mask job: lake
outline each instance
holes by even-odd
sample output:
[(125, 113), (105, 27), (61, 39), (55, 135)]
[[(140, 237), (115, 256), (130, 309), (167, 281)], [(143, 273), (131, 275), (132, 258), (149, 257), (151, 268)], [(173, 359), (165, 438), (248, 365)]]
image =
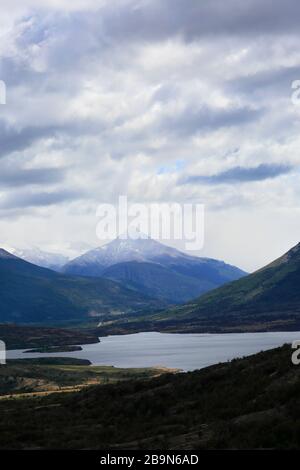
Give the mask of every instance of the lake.
[(198, 369), (214, 364), (249, 355), (264, 350), (271, 349), (296, 340), (300, 340), (300, 332), (241, 333), (237, 334), (169, 334), (153, 332), (145, 332), (136, 334), (104, 337), (100, 339), (100, 343), (86, 345), (82, 345), (82, 351), (59, 353), (24, 353), (24, 350), (7, 350), (7, 359), (46, 357), (72, 357), (90, 360), (93, 365), (111, 365), (124, 368), (133, 367), (142, 367), (161, 366), (180, 369), (187, 371)]

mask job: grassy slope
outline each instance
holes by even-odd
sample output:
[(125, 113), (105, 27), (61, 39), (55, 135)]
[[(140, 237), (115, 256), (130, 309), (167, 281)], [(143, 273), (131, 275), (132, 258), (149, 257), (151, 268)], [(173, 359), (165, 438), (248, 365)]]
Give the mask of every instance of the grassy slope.
[(176, 302), (181, 303), (199, 295), (213, 288), (214, 283), (204, 280), (201, 281), (193, 277), (183, 274), (177, 272), (158, 264), (142, 262), (127, 262), (114, 265), (104, 271), (103, 276), (116, 281), (122, 282), (122, 284), (152, 297), (159, 298), (166, 300), (172, 303)]
[(296, 330), (300, 328), (300, 244), (270, 265), (252, 274), (214, 290), (182, 306), (177, 307), (145, 317), (126, 325), (121, 321), (108, 329), (103, 329), (102, 334), (114, 331), (122, 332), (126, 330), (133, 331), (147, 330), (195, 332), (258, 331), (285, 330)]
[(20, 394), (59, 391), (69, 391), (71, 389), (93, 384), (107, 384), (132, 379), (144, 379), (152, 377), (161, 373), (161, 370), (153, 368), (143, 368), (127, 369), (117, 368), (110, 366), (91, 366), (88, 360), (55, 357), (57, 358), (45, 358), (31, 359), (9, 360), (6, 366), (0, 367), (0, 398), (4, 395), (11, 395), (16, 396)]
[(0, 258), (0, 322), (37, 323), (51, 323), (64, 320), (81, 319), (90, 315), (110, 313), (119, 313), (161, 305), (157, 302), (138, 293), (125, 288), (119, 284), (106, 279), (100, 279), (73, 277), (56, 273), (50, 270), (38, 267), (17, 258), (10, 258), (6, 259)]
[(244, 448), (300, 448), (300, 366), (292, 366), (290, 345), (250, 357), (185, 374), (165, 375), (152, 380), (131, 381), (98, 387), (92, 387), (77, 394), (57, 395), (42, 398), (0, 401), (0, 448), (7, 448), (112, 448), (131, 449), (135, 448), (154, 449)]

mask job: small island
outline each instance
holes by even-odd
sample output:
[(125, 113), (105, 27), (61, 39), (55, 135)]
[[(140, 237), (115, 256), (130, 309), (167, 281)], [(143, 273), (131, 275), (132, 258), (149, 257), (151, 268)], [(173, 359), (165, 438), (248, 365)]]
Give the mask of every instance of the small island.
[(47, 346), (35, 349), (32, 349), (24, 351), (24, 353), (54, 353), (67, 352), (82, 351), (82, 347), (81, 346), (73, 345), (68, 345), (64, 346)]

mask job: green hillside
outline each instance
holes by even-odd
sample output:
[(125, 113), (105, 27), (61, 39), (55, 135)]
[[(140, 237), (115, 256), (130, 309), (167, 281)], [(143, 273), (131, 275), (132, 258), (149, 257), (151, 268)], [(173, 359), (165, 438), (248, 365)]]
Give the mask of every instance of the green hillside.
[(107, 314), (121, 314), (161, 305), (160, 303), (124, 287), (119, 284), (109, 280), (69, 276), (36, 266), (20, 259), (0, 249), (0, 322), (31, 323), (52, 323), (64, 321), (91, 319), (100, 319)]
[(124, 285), (139, 292), (172, 303), (181, 303), (206, 292), (214, 287), (213, 283), (205, 279), (197, 279), (186, 274), (182, 274), (160, 264), (143, 262), (132, 261), (132, 262), (121, 263), (111, 266), (103, 272), (103, 277), (120, 282)]
[(290, 329), (296, 329), (300, 327), (300, 243), (282, 257), (260, 270), (239, 280), (227, 284), (204, 295), (200, 298), (181, 307), (169, 310), (158, 316), (155, 316), (151, 319), (168, 323), (185, 323), (186, 327), (203, 329), (234, 328), (241, 329), (249, 327), (254, 330), (269, 329), (279, 329), (283, 327)]
[(146, 331), (191, 332), (224, 332), (300, 330), (300, 243), (286, 254), (264, 268), (252, 274), (232, 282), (203, 295), (184, 305), (166, 310), (125, 323), (121, 320), (105, 327), (101, 330), (101, 334)]

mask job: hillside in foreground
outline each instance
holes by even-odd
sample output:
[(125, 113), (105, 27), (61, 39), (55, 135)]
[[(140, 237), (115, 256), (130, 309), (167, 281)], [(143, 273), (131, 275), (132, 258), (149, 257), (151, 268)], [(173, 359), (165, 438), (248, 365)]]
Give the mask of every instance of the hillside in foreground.
[(168, 374), (152, 379), (124, 382), (116, 384), (91, 387), (78, 393), (58, 394), (28, 399), (0, 400), (0, 448), (27, 449), (31, 448), (106, 449), (202, 449), (245, 449), (264, 448), (277, 449), (281, 448), (300, 449), (300, 366), (294, 366), (291, 362), (291, 346), (276, 349), (193, 372), (181, 374)]
[(5, 367), (0, 367), (0, 399), (4, 399), (4, 397), (12, 397), (17, 398), (24, 397), (48, 395), (52, 393), (69, 393), (92, 385), (113, 383), (131, 380), (144, 379), (160, 375), (165, 372), (165, 369), (153, 368), (118, 368), (110, 366), (92, 366), (89, 360), (64, 357), (42, 357), (44, 358), (26, 359), (8, 360)]

